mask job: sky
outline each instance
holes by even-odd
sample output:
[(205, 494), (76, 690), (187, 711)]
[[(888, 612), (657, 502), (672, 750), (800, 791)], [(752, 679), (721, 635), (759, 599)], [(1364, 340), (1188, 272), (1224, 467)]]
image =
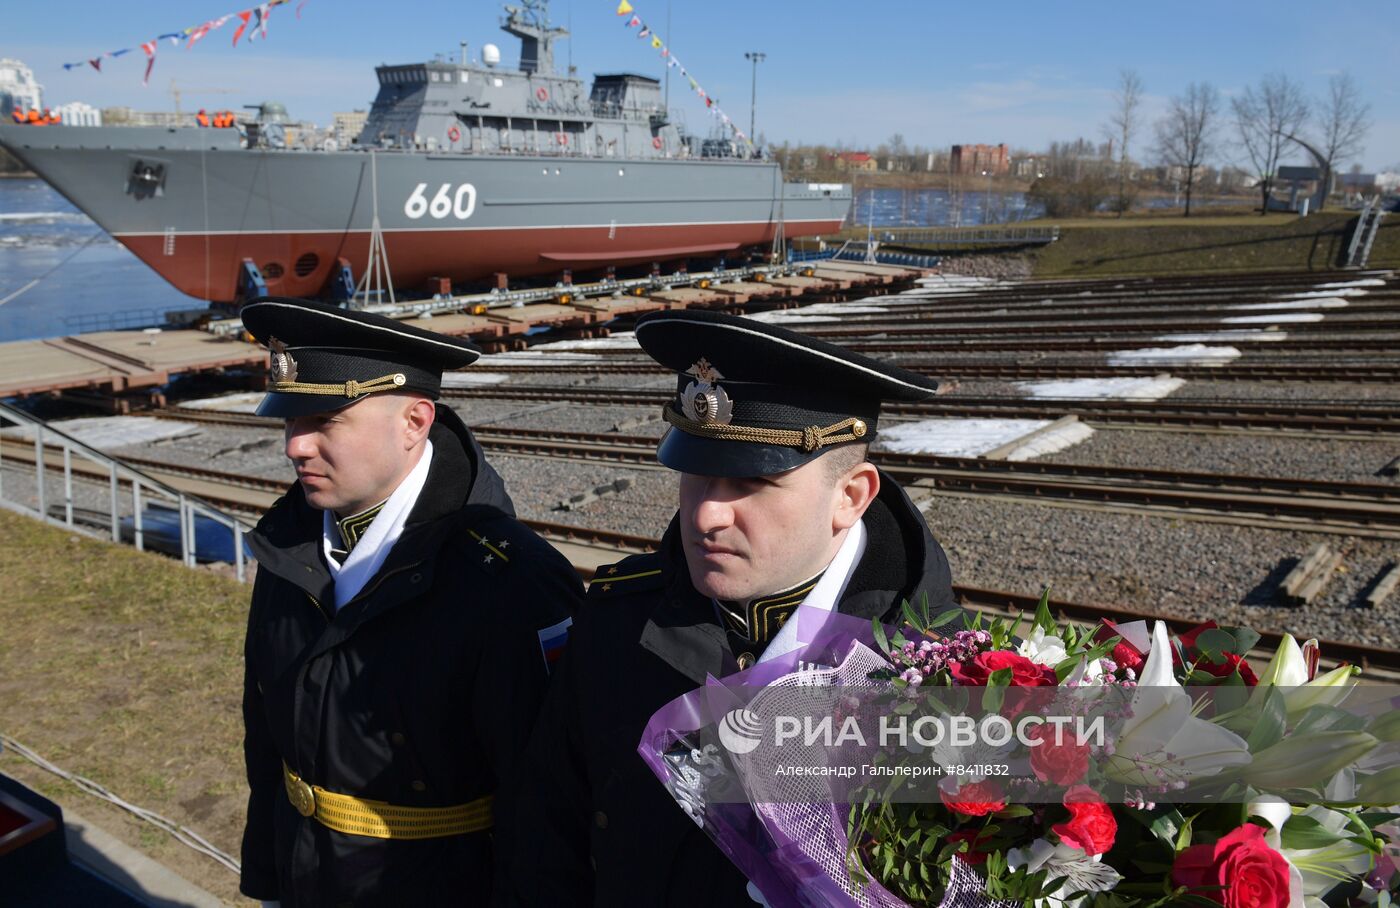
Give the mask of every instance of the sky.
[[(832, 0), (632, 0), (636, 14), (660, 33), (678, 58), (735, 121), (748, 128), (753, 71), (743, 52), (764, 51), (757, 73), (757, 131), (771, 142), (844, 144), (853, 149), (872, 148), (899, 132), (908, 144), (940, 149), (955, 143), (1000, 143), (1031, 150), (1082, 136), (1101, 142), (1120, 70), (1135, 69), (1145, 85), (1141, 126), (1129, 149), (1136, 158), (1150, 160), (1151, 125), (1191, 81), (1211, 82), (1227, 100), (1270, 73), (1285, 73), (1318, 98), (1334, 73), (1350, 72), (1370, 106), (1373, 123), (1359, 161), (1366, 170), (1400, 169), (1400, 81), (1394, 59), (1400, 44), (1400, 2), (1336, 0), (1322, 6), (1293, 0), (1181, 0), (1166, 4), (1119, 0), (1003, 1), (993, 3)], [(172, 79), (184, 94), (183, 107), (232, 107), (271, 98), (285, 103), (293, 117), (328, 125), (332, 112), (367, 107), (376, 90), (373, 66), (458, 56), (463, 39), (474, 57), (488, 41), (500, 45), (504, 67), (518, 61), (518, 41), (499, 31), (503, 4), (476, 0), (399, 0), (307, 0), (298, 19), (295, 1), (274, 10), (266, 41), (230, 47), (236, 20), (189, 49), (161, 44), (149, 86), (142, 86), (142, 52), (104, 61), (102, 73), (85, 66), (66, 72), (62, 66), (244, 9), (239, 0), (149, 0), (143, 4), (47, 0), (8, 4), (0, 37), (0, 56), (20, 59), (34, 70), (50, 107), (70, 101), (170, 111)], [(573, 34), (555, 47), (559, 66), (572, 62), (585, 80), (596, 72), (632, 71), (661, 77), (664, 62), (615, 12), (618, 0), (552, 0), (550, 18)], [(693, 131), (706, 132), (711, 124), (702, 102), (673, 78), (670, 101)], [(1225, 151), (1215, 163), (1243, 163), (1242, 152)]]

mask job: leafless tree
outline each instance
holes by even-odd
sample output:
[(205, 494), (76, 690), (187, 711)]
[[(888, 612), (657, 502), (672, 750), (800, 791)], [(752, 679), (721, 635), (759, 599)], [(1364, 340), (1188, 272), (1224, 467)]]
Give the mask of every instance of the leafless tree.
[(1111, 146), (1116, 142), (1118, 149), (1117, 194), (1114, 206), (1120, 218), (1128, 208), (1127, 185), (1129, 158), (1129, 145), (1138, 125), (1137, 111), (1141, 101), (1143, 88), (1141, 79), (1134, 70), (1124, 69), (1119, 72), (1118, 87), (1114, 94), (1114, 105), (1103, 131)]
[(1370, 105), (1362, 101), (1359, 88), (1348, 73), (1331, 76), (1327, 95), (1320, 100), (1318, 107), (1318, 150), (1324, 158), (1324, 180), (1330, 185), (1332, 175), (1337, 167), (1358, 156), (1364, 151), (1363, 141), (1370, 127)]
[(1302, 88), (1285, 75), (1276, 73), (1264, 77), (1258, 87), (1248, 87), (1241, 96), (1231, 100), (1240, 141), (1260, 181), (1261, 215), (1267, 214), (1269, 201), (1276, 178), (1277, 167), (1292, 137), (1300, 132), (1308, 117), (1308, 105)]
[(1217, 91), (1208, 83), (1190, 83), (1184, 95), (1170, 99), (1167, 114), (1156, 123), (1157, 153), (1164, 164), (1185, 169), (1185, 217), (1190, 215), (1193, 190), (1205, 160), (1213, 153), (1218, 126), (1219, 102)]

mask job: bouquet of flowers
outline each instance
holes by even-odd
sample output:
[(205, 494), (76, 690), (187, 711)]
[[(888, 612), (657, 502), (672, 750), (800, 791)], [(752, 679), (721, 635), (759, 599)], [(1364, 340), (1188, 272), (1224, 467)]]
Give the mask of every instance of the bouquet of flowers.
[(835, 614), (797, 612), (799, 651), (706, 685), (655, 714), (638, 749), (660, 779), (772, 906), (1098, 906), (1224, 905), (1235, 908), (1389, 904), (1400, 879), (1400, 687), (1359, 683), (1358, 669), (1344, 665), (1320, 674), (1318, 645), (1285, 635), (1262, 669), (1247, 660), (1261, 638), (1248, 628), (1217, 627), (1212, 621), (1173, 637), (1163, 622), (1061, 626), (1050, 616), (1047, 593), (1021, 638), (1019, 620), (960, 619), (961, 610), (937, 616), (905, 603), (898, 631)]

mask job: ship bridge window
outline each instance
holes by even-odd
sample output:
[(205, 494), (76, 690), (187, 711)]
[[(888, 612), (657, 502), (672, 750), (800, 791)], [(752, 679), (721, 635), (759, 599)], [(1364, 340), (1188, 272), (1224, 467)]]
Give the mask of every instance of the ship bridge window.
[(464, 84), (468, 82), (468, 72), (464, 70), (460, 72), (460, 82)]
[(435, 71), (431, 73), (431, 81), (436, 82), (440, 81), (440, 77), (438, 72)]

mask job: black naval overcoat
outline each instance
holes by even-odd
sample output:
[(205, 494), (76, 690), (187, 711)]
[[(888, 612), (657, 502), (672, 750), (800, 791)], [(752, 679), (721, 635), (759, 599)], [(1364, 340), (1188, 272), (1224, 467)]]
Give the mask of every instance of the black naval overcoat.
[[(529, 845), (518, 850), (514, 866), (518, 896), (531, 906), (661, 906), (673, 908), (753, 905), (743, 876), (681, 809), (639, 757), (637, 747), (648, 719), (664, 704), (703, 685), (708, 674), (719, 678), (738, 670), (712, 601), (694, 590), (684, 561), (677, 520), (672, 520), (658, 552), (630, 557), (595, 574), (529, 750), (518, 825), (529, 830)], [(947, 558), (919, 512), (895, 482), (882, 474), (881, 492), (863, 517), (868, 535), (867, 547), (837, 607), (842, 614), (890, 620), (903, 597), (915, 602), (925, 591), (935, 615), (955, 607)]]
[[(332, 580), (320, 555), (323, 512), (310, 507), (296, 485), (275, 504), (248, 538), (259, 565), (249, 618), (244, 705), (246, 759), (250, 794), (242, 854), (241, 891), (256, 899), (280, 899), (283, 906), (480, 905), (503, 901), (504, 867), (514, 812), (509, 799), (519, 761), (546, 691), (548, 672), (539, 631), (571, 617), (583, 595), (577, 576), (565, 558), (517, 521), (503, 483), (457, 415), (440, 405), (429, 436), (435, 449), (425, 485), (390, 556), (360, 594), (335, 612)], [(283, 761), (308, 782), (330, 791), (402, 806), (446, 807), (496, 795), (494, 830), (443, 838), (390, 840), (338, 833), (295, 811), (284, 788)]]

